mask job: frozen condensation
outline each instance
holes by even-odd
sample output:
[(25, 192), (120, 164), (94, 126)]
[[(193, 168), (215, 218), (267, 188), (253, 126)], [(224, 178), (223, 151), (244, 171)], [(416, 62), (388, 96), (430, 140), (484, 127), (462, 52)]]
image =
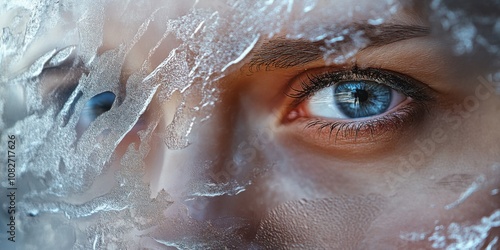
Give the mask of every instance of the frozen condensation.
[[(215, 83), (246, 60), (253, 49), (263, 40), (274, 37), (325, 42), (321, 49), (326, 63), (344, 63), (367, 45), (365, 34), (358, 29), (341, 25), (318, 24), (310, 15), (320, 18), (331, 17), (333, 8), (320, 8), (317, 0), (221, 1), (212, 6), (209, 1), (162, 1), (160, 5), (150, 0), (126, 1), (111, 0), (23, 1), (0, 2), (1, 41), (0, 46), (0, 123), (1, 145), (5, 145), (5, 134), (15, 134), (19, 137), (17, 154), (22, 156), (17, 163), (19, 249), (122, 249), (151, 248), (171, 246), (180, 249), (206, 249), (239, 248), (244, 239), (237, 233), (248, 228), (249, 221), (236, 217), (204, 221), (203, 199), (242, 195), (259, 178), (275, 168), (276, 163), (250, 166), (261, 159), (254, 157), (250, 163), (237, 142), (232, 152), (234, 167), (240, 174), (215, 173), (230, 177), (225, 181), (216, 181), (202, 174), (218, 163), (216, 155), (208, 159), (196, 159), (197, 155), (182, 155), (185, 149), (196, 151), (196, 129), (202, 128), (211, 118), (213, 109), (221, 94)], [(319, 226), (307, 220), (308, 216), (331, 223), (326, 229), (347, 241), (338, 242), (338, 248), (348, 247), (348, 240), (361, 240), (369, 225), (382, 210), (384, 204), (379, 197), (354, 196), (287, 202), (270, 211), (256, 230), (256, 240), (243, 247), (258, 248), (264, 242), (272, 242), (270, 248), (284, 244), (299, 248), (316, 246), (329, 247), (320, 238), (329, 236), (309, 233), (310, 229)], [(449, 1), (433, 0), (434, 19), (446, 30), (452, 30), (457, 54), (469, 53), (479, 46), (498, 56), (498, 45), (490, 38), (500, 32), (500, 22), (495, 16), (467, 21), (464, 10), (456, 10)], [(477, 245), (490, 228), (498, 226), (500, 211), (496, 212), (476, 226), (463, 226), (454, 224), (436, 231), (431, 238), (436, 247), (446, 247), (443, 234), (453, 241), (450, 249)], [(392, 17), (401, 6), (398, 1), (389, 0), (368, 10), (344, 1), (335, 5), (342, 13), (335, 22), (341, 24), (357, 18), (362, 12), (372, 26), (380, 25)], [(106, 110), (91, 117), (87, 113), (92, 99), (104, 93), (112, 94), (113, 98)], [(169, 183), (161, 183), (160, 177), (181, 175), (184, 191), (165, 192)], [(305, 237), (298, 239), (281, 232), (279, 226), (286, 227), (291, 216), (294, 220), (292, 231), (300, 231)], [(256, 145), (253, 138), (243, 138), (246, 144), (269, 154), (270, 141)], [(170, 162), (154, 153), (160, 150), (167, 156), (189, 159), (184, 162)], [(161, 112), (162, 105), (172, 105), (175, 112), (166, 114)], [(421, 235), (406, 235), (404, 239), (421, 240)], [(350, 228), (353, 222), (365, 224), (366, 228)], [(147, 47), (147, 54), (140, 56), (135, 50)], [(120, 22), (121, 29), (113, 27), (113, 22)], [(2, 179), (0, 185), (4, 188), (9, 185)], [(338, 47), (341, 41), (353, 41)], [(6, 155), (0, 157), (4, 163)]]
[[(490, 1), (483, 1), (473, 4), (467, 1), (439, 0), (432, 0), (431, 7), (433, 11), (433, 20), (438, 23), (441, 28), (445, 31), (451, 31), (452, 37), (455, 43), (453, 48), (456, 53), (460, 55), (484, 50), (493, 55), (498, 59), (500, 53), (500, 18), (497, 11), (500, 6), (500, 1), (496, 0)], [(498, 60), (494, 63), (499, 64)]]
[(413, 232), (409, 232), (411, 233), (402, 233), (400, 234), (400, 238), (407, 241), (412, 241), (412, 242), (424, 240), (426, 238), (427, 234), (425, 233)]
[(482, 184), (485, 182), (485, 177), (481, 175), (468, 187), (466, 191), (463, 192), (457, 200), (445, 206), (446, 207), (444, 208), (448, 210), (456, 207), (462, 203), (474, 193), (480, 189)]
[[(488, 235), (492, 229), (500, 226), (500, 210), (495, 210), (490, 216), (482, 218), (479, 224), (471, 225), (462, 225), (458, 223), (452, 223), (447, 227), (442, 226), (437, 226), (432, 234), (428, 239), (432, 243), (432, 247), (436, 249), (458, 250), (461, 249), (478, 249), (485, 244), (485, 240), (487, 239)], [(498, 237), (494, 237), (491, 242), (487, 242), (490, 249), (495, 249), (492, 247), (497, 247), (496, 242), (498, 241)]]
[(491, 195), (496, 195), (500, 193), (500, 190), (498, 189), (492, 189), (491, 191)]

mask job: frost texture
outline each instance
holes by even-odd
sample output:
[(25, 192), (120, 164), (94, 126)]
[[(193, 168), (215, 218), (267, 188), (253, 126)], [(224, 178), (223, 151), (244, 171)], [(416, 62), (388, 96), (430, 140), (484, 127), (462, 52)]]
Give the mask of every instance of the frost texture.
[[(18, 137), (16, 153), (19, 157), (16, 163), (17, 177), (17, 213), (18, 247), (25, 249), (62, 249), (121, 248), (131, 245), (138, 240), (123, 241), (134, 230), (148, 229), (161, 220), (161, 212), (171, 204), (168, 194), (160, 193), (151, 201), (149, 187), (141, 178), (145, 155), (150, 151), (147, 142), (151, 136), (151, 129), (137, 151), (131, 146), (123, 158), (127, 161), (117, 170), (111, 168), (116, 147), (136, 124), (140, 116), (149, 104), (158, 86), (145, 85), (140, 81), (145, 77), (139, 72), (131, 75), (125, 85), (121, 83), (120, 74), (124, 59), (133, 44), (123, 45), (98, 55), (96, 53), (102, 42), (104, 11), (104, 2), (67, 2), (55, 4), (51, 1), (39, 1), (35, 4), (29, 2), (15, 1), (2, 7), (15, 20), (3, 28), (0, 60), (2, 75), (0, 89), (2, 96), (2, 144), (7, 134), (14, 134)], [(119, 97), (112, 109), (96, 119), (78, 139), (75, 129), (83, 107), (91, 97), (106, 91), (116, 93)], [(104, 173), (116, 174), (116, 180), (102, 190), (103, 180), (96, 177), (105, 175)], [(55, 41), (49, 37), (64, 29)], [(2, 178), (2, 186), (7, 187), (6, 179)], [(50, 45), (56, 48), (43, 48)], [(17, 111), (18, 115), (8, 113)], [(90, 235), (97, 235), (88, 240)]]
[[(209, 118), (209, 109), (217, 101), (217, 91), (211, 84), (223, 76), (223, 72), (243, 60), (255, 45), (262, 34), (276, 34), (283, 24), (272, 20), (283, 10), (292, 7), (286, 3), (262, 4), (232, 3), (226, 6), (233, 14), (194, 8), (179, 17), (168, 15), (166, 8), (157, 8), (145, 21), (141, 15), (129, 16), (126, 37), (133, 38), (109, 50), (103, 42), (104, 34), (105, 7), (117, 2), (67, 2), (55, 4), (50, 1), (40, 1), (35, 4), (24, 2), (5, 4), (4, 9), (13, 15), (14, 22), (2, 29), (2, 53), (1, 57), (2, 93), (11, 93), (15, 98), (2, 97), (2, 112), (9, 112), (16, 103), (21, 107), (21, 116), (5, 115), (1, 125), (5, 134), (17, 134), (21, 146), (16, 153), (23, 156), (17, 167), (19, 192), (18, 199), (21, 236), (26, 248), (36, 248), (39, 238), (31, 236), (44, 228), (44, 234), (68, 236), (62, 248), (118, 248), (131, 247), (133, 242), (140, 242), (135, 235), (148, 234), (148, 230), (163, 220), (161, 212), (169, 207), (169, 197), (163, 192), (154, 194), (156, 202), (151, 202), (149, 185), (143, 180), (146, 157), (150, 151), (147, 145), (163, 115), (156, 116), (142, 132), (140, 145), (131, 144), (118, 165), (116, 161), (118, 145), (136, 125), (155, 95), (164, 103), (175, 91), (188, 95), (201, 94), (199, 102), (186, 104), (184, 98), (167, 130), (153, 135), (163, 137), (170, 150), (181, 149), (189, 145), (188, 137), (193, 125), (198, 121), (193, 117)], [(163, 23), (163, 35), (137, 70), (123, 78), (126, 59), (155, 21)], [(111, 109), (98, 117), (79, 133), (76, 128), (82, 111), (89, 100), (102, 92), (111, 92), (117, 95)], [(153, 65), (150, 59), (163, 42), (173, 38), (178, 46), (171, 49), (168, 56), (149, 73), (147, 69)], [(113, 10), (126, 16), (135, 6), (130, 2)], [(252, 9), (263, 15), (245, 18), (244, 12)], [(61, 30), (65, 31), (57, 42), (48, 38)], [(59, 241), (44, 241), (46, 248), (54, 248)], [(56, 47), (46, 50), (33, 48), (36, 44)], [(117, 176), (111, 184), (103, 184), (110, 174)], [(269, 17), (258, 25), (254, 25), (256, 18)], [(47, 225), (64, 224), (64, 227), (42, 227)], [(137, 6), (148, 6), (148, 1), (142, 1)], [(230, 35), (220, 37), (221, 30)], [(240, 29), (242, 23), (251, 28)], [(58, 68), (65, 68), (66, 72), (59, 72)], [(8, 185), (2, 180), (3, 188)]]
[[(478, 249), (484, 245), (490, 231), (493, 228), (500, 226), (500, 210), (496, 210), (488, 217), (483, 217), (479, 224), (467, 226), (468, 225), (461, 225), (457, 223), (451, 223), (445, 230), (445, 226), (437, 226), (432, 234), (428, 239), (432, 243), (432, 247), (438, 249), (456, 250), (463, 249)], [(498, 247), (497, 242), (499, 237), (494, 237), (490, 242), (486, 242), (488, 247), (487, 249), (494, 249), (494, 247)]]
[(433, 11), (433, 20), (438, 23), (442, 30), (447, 31), (451, 31), (452, 37), (455, 43), (454, 50), (459, 55), (477, 52), (479, 50), (484, 50), (496, 58), (495, 62), (498, 66), (499, 62), (498, 59), (500, 55), (500, 18), (497, 13), (500, 9), (500, 1), (497, 0), (477, 2), (445, 0), (433, 0), (430, 7)]
[[(167, 153), (174, 154), (193, 145), (193, 131), (211, 118), (211, 112), (220, 94), (215, 83), (246, 60), (248, 55), (261, 40), (273, 37), (325, 41), (323, 58), (329, 63), (343, 63), (366, 45), (364, 34), (356, 29), (314, 23), (308, 16), (313, 10), (318, 18), (331, 16), (331, 8), (317, 8), (317, 1), (222, 1), (215, 8), (203, 1), (163, 1), (161, 7), (148, 0), (130, 1), (48, 1), (19, 1), (0, 2), (0, 24), (8, 23), (0, 29), (0, 125), (1, 145), (5, 145), (6, 134), (14, 134), (18, 137), (17, 160), (18, 249), (119, 249), (154, 248), (171, 246), (182, 249), (237, 248), (242, 240), (237, 232), (248, 227), (249, 222), (239, 218), (224, 218), (208, 222), (197, 220), (196, 215), (203, 215), (203, 206), (197, 208), (199, 213), (183, 210), (183, 204), (174, 204), (173, 199), (154, 178), (162, 174), (161, 159), (154, 159), (154, 144), (159, 137)], [(462, 10), (455, 10), (445, 2), (436, 0), (432, 5), (445, 30), (453, 30), (457, 40), (456, 53), (468, 53), (478, 46), (498, 55), (498, 43), (490, 38), (500, 33), (500, 23), (492, 18), (463, 23)], [(273, 168), (272, 164), (251, 170), (236, 181), (217, 183), (200, 175), (216, 161), (192, 160), (179, 167), (188, 176), (182, 202), (200, 204), (206, 197), (237, 196), (267, 170)], [(307, 226), (298, 210), (307, 209), (325, 219), (340, 221), (345, 225), (352, 219), (372, 220), (379, 211), (380, 205), (365, 197), (356, 197), (368, 205), (360, 212), (345, 199), (313, 201), (303, 204), (287, 204), (295, 214), (297, 226)], [(86, 126), (78, 127), (88, 101), (104, 92), (112, 92), (116, 97), (111, 107)], [(295, 244), (298, 239), (287, 239), (288, 235), (272, 234), (267, 222), (285, 220), (281, 206), (270, 213), (257, 232), (258, 240), (265, 239), (278, 245), (284, 242)], [(388, 1), (369, 10), (368, 24), (381, 25), (400, 7), (395, 1)], [(338, 24), (347, 21), (367, 11), (348, 4), (335, 6), (345, 14), (339, 16)], [(353, 210), (353, 217), (330, 217), (326, 204), (339, 203), (339, 211)], [(168, 105), (175, 102), (175, 114), (165, 114), (150, 107), (154, 105)], [(110, 20), (118, 20), (123, 28), (118, 30), (104, 24)], [(450, 236), (469, 229), (456, 225), (449, 229)], [(235, 150), (235, 161), (240, 168), (245, 167), (239, 151)], [(172, 207), (181, 208), (181, 218), (171, 214)], [(336, 43), (345, 39), (354, 42), (339, 48)], [(365, 229), (361, 228), (349, 235), (355, 238), (363, 234)], [(147, 53), (141, 57), (135, 50), (147, 46)], [(483, 26), (492, 28), (492, 33), (484, 33)], [(311, 246), (315, 235), (303, 243)], [(489, 217), (489, 225), (496, 222), (497, 218)], [(8, 185), (2, 177), (1, 186), (5, 189)], [(188, 100), (187, 96), (197, 96), (197, 101)], [(355, 218), (358, 212), (369, 217)], [(175, 163), (165, 162), (167, 168)], [(0, 161), (7, 162), (3, 154)], [(2, 225), (6, 218), (2, 213)], [(2, 173), (7, 172), (3, 164)], [(178, 7), (174, 13), (172, 6)]]

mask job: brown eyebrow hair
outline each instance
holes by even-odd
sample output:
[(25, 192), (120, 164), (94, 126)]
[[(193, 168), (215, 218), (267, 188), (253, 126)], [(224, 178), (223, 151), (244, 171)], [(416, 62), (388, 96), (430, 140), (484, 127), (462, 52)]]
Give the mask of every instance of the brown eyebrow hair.
[[(317, 41), (310, 41), (303, 39), (293, 40), (282, 37), (281, 37), (264, 42), (261, 47), (255, 50), (249, 64), (249, 68), (251, 72), (258, 71), (263, 67), (267, 70), (274, 68), (287, 68), (308, 63), (320, 59), (325, 52), (321, 49), (326, 47), (325, 40)], [(368, 45), (364, 49), (372, 47), (377, 47), (408, 39), (430, 35), (430, 28), (425, 26), (411, 25), (389, 24), (374, 25), (366, 24), (355, 24), (349, 26), (348, 29), (354, 32), (359, 31), (363, 32), (363, 37), (368, 40)], [(337, 42), (329, 46), (333, 49), (337, 49), (346, 44), (354, 42), (344, 35), (347, 39)], [(340, 29), (336, 29), (337, 32), (329, 32), (332, 34), (338, 34)]]

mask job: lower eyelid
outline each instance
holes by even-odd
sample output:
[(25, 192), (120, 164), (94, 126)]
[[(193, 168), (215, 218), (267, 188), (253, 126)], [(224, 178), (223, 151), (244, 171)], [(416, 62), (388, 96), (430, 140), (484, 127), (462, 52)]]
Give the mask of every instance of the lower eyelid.
[(384, 143), (393, 143), (409, 135), (423, 123), (428, 111), (428, 104), (417, 101), (411, 101), (406, 104), (398, 105), (395, 110), (383, 115), (362, 120), (347, 121), (327, 121), (323, 119), (302, 117), (289, 124), (283, 124), (282, 128), (288, 134), (299, 139), (304, 143), (328, 150), (334, 150), (343, 156), (347, 156), (357, 154), (369, 154), (376, 150), (382, 150), (388, 146)]
[(358, 142), (365, 137), (371, 140), (387, 132), (399, 129), (404, 123), (405, 116), (407, 116), (410, 111), (406, 109), (402, 109), (391, 114), (373, 118), (361, 120), (347, 121), (340, 121), (334, 122), (317, 120), (309, 123), (306, 127), (311, 128), (315, 127), (320, 130), (325, 129), (329, 134), (329, 139), (332, 139), (332, 135), (335, 134), (333, 139), (336, 141), (341, 140), (348, 141), (353, 139), (354, 141)]

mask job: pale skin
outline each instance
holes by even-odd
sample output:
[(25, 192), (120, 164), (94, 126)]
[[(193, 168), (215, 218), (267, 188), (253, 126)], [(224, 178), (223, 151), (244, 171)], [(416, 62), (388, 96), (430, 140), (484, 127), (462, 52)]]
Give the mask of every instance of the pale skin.
[[(184, 192), (191, 180), (204, 176), (214, 183), (252, 179), (252, 184), (239, 194), (208, 198), (201, 204), (188, 204), (189, 216), (205, 222), (228, 217), (237, 217), (249, 223), (241, 231), (231, 232), (240, 237), (242, 246), (268, 246), (272, 248), (289, 247), (319, 248), (408, 249), (431, 248), (433, 241), (428, 239), (438, 226), (448, 227), (452, 222), (467, 226), (479, 224), (482, 217), (487, 217), (500, 207), (500, 198), (491, 191), (500, 187), (500, 143), (499, 117), (500, 100), (487, 76), (492, 69), (481, 54), (456, 57), (450, 49), (451, 45), (444, 37), (429, 34), (410, 37), (363, 49), (340, 64), (329, 64), (321, 57), (286, 68), (273, 66), (256, 69), (252, 62), (267, 44), (286, 35), (287, 30), (273, 37), (261, 39), (243, 61), (226, 69), (226, 76), (216, 83), (221, 93), (209, 120), (195, 126), (192, 131), (193, 144), (186, 149), (173, 152), (162, 148), (162, 142), (152, 141), (159, 148), (151, 154), (163, 157), (164, 162), (183, 162), (187, 165), (198, 165), (202, 162), (211, 162), (206, 172), (189, 175), (172, 164), (153, 168), (145, 180), (151, 183), (152, 197), (163, 188), (176, 200), (172, 208), (183, 209)], [(311, 76), (329, 72), (348, 71), (354, 68), (365, 69), (374, 68), (401, 74), (418, 81), (427, 96), (424, 107), (411, 104), (416, 98), (408, 99), (375, 117), (385, 117), (406, 107), (411, 115), (403, 115), (397, 125), (392, 126), (380, 124), (371, 131), (361, 129), (356, 132), (339, 131), (339, 127), (319, 130), (317, 126), (307, 127), (308, 122), (319, 119), (325, 122), (351, 122), (344, 118), (315, 117), (308, 109), (306, 98), (294, 106), (289, 105), (296, 100), (289, 95)], [(399, 12), (386, 22), (390, 24), (425, 27), (430, 25), (418, 11), (410, 7)], [(366, 23), (367, 17), (359, 15), (347, 22), (340, 9), (333, 9), (329, 19), (313, 18), (313, 23), (327, 23), (347, 26), (357, 23)], [(156, 114), (153, 110), (161, 110), (166, 116), (160, 126), (168, 124), (178, 99), (160, 103), (156, 98), (145, 116)], [(245, 141), (244, 149), (253, 149), (243, 158), (245, 170), (232, 170), (226, 165), (235, 159), (236, 147)], [(126, 63), (124, 74), (137, 68), (148, 52), (147, 48), (137, 48)], [(120, 40), (118, 32), (104, 36), (103, 50), (115, 47)], [(120, 143), (119, 150), (123, 154), (129, 143), (138, 141), (135, 129)], [(264, 130), (273, 138), (257, 146), (251, 138)], [(169, 54), (167, 50), (154, 55), (152, 70)], [(423, 238), (411, 241), (402, 236), (411, 233), (424, 234)], [(489, 241), (500, 234), (497, 227), (489, 232)], [(377, 2), (363, 1), (358, 4), (368, 9)], [(374, 117), (366, 117), (357, 121), (373, 122)], [(252, 169), (264, 170), (253, 176)], [(338, 4), (350, 4), (339, 0)], [(174, 218), (177, 213), (169, 211)]]

